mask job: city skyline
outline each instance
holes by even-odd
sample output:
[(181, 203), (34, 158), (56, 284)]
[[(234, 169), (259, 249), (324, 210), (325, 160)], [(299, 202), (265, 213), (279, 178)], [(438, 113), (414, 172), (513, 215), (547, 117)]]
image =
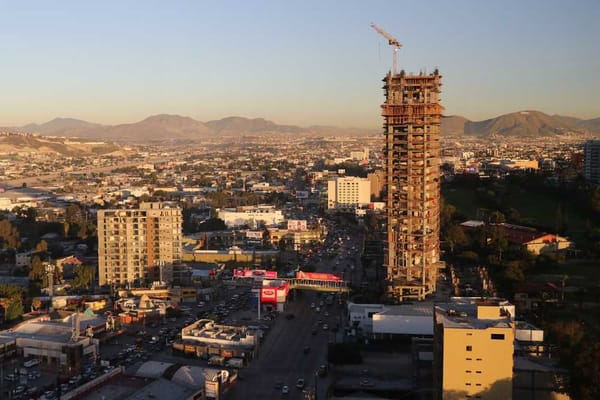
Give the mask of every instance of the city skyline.
[(399, 53), (399, 67), (411, 72), (439, 70), (444, 77), (442, 100), (446, 115), (461, 115), (475, 121), (526, 109), (585, 118), (599, 117), (600, 82), (594, 75), (600, 68), (600, 57), (596, 51), (600, 28), (595, 22), (600, 14), (600, 4), (588, 0), (570, 4), (537, 1), (482, 4), (472, 1), (418, 3), (380, 1), (373, 3), (347, 2), (342, 5), (331, 2), (221, 2), (217, 4), (181, 1), (174, 4), (122, 2), (83, 3), (67, 1), (52, 5), (37, 1), (0, 3), (0, 39), (4, 44), (5, 72), (0, 79), (4, 94), (0, 100), (0, 126), (17, 126), (29, 123), (42, 123), (61, 116), (105, 124), (130, 123), (155, 114), (178, 114), (205, 121), (236, 115), (252, 118), (261, 117), (282, 124), (380, 128), (381, 79), (392, 66), (392, 48), (369, 25), (373, 21), (395, 36), (404, 45)]

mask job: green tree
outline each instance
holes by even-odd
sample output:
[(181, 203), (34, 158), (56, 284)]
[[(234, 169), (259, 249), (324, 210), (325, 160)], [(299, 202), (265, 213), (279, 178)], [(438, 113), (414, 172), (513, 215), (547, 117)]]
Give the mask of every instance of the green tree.
[(469, 241), (463, 229), (458, 225), (451, 225), (445, 233), (444, 238), (450, 247), (450, 251), (453, 255), (456, 247), (459, 247), (467, 245)]
[(506, 262), (503, 275), (505, 279), (513, 283), (522, 282), (525, 280), (525, 275), (522, 267), (519, 261), (515, 260)]
[(73, 286), (77, 288), (90, 288), (93, 281), (96, 275), (96, 270), (93, 266), (79, 265), (75, 267), (74, 272)]
[(506, 222), (506, 219), (503, 213), (499, 211), (495, 211), (490, 214), (490, 223), (497, 224), (503, 223)]
[(22, 303), (23, 289), (17, 285), (11, 284), (0, 284), (0, 297), (5, 298), (6, 300), (6, 309), (5, 316), (6, 320), (14, 320), (21, 317), (23, 313), (23, 307)]
[(11, 299), (6, 310), (5, 317), (7, 321), (11, 321), (19, 318), (23, 315), (24, 311), (22, 301), (21, 299)]
[(4, 248), (12, 249), (16, 249), (19, 245), (20, 240), (19, 233), (18, 229), (14, 226), (13, 226), (11, 222), (7, 220), (0, 220), (0, 241)]
[(498, 226), (493, 226), (490, 232), (491, 236), (489, 244), (491, 248), (498, 256), (498, 260), (501, 261), (503, 252), (507, 251), (508, 245), (508, 241), (506, 240), (505, 233), (503, 228)]
[(597, 382), (600, 382), (600, 343), (597, 339), (589, 343), (582, 345), (577, 353), (573, 370), (571, 376), (571, 395), (573, 399), (588, 400), (593, 400), (600, 399), (600, 387)]
[(46, 274), (43, 263), (41, 259), (38, 255), (34, 255), (31, 260), (30, 262), (30, 266), (29, 279), (32, 280), (42, 280), (45, 274)]

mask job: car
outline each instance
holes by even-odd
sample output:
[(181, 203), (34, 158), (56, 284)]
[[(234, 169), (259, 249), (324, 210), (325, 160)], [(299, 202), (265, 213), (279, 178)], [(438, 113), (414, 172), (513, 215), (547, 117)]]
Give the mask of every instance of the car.
[(328, 324), (323, 324), (322, 327), (323, 330), (328, 330), (329, 326), (328, 328)]
[(289, 320), (296, 318), (294, 317), (296, 316), (292, 313), (287, 313), (289, 314), (286, 314), (285, 318)]
[(303, 349), (304, 354), (308, 354), (310, 351), (310, 346), (305, 346)]
[(317, 335), (318, 332), (316, 328), (313, 328), (311, 334), (313, 335)]
[(283, 383), (282, 381), (276, 381), (275, 385), (275, 389), (282, 389)]
[(305, 383), (304, 379), (300, 378), (298, 378), (296, 383), (296, 387), (299, 389), (303, 389), (305, 385)]
[(288, 394), (289, 392), (289, 387), (286, 385), (284, 385), (281, 389), (282, 394)]
[(326, 310), (324, 313), (325, 318), (326, 317), (330, 316), (329, 315), (329, 314)]
[(315, 308), (315, 303), (314, 302), (310, 304), (310, 308)]
[(321, 377), (325, 376), (327, 372), (327, 367), (324, 365), (320, 365), (317, 371), (318, 375)]
[(361, 379), (360, 386), (363, 387), (372, 387), (375, 385), (372, 382), (367, 379), (363, 379), (362, 381)]

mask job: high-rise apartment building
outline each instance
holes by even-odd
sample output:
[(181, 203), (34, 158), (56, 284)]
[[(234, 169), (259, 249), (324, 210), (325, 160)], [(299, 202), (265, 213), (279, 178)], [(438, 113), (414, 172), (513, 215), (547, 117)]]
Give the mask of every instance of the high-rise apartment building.
[(421, 300), (435, 291), (438, 269), (444, 265), (439, 258), (440, 166), (440, 120), (443, 108), (439, 103), (441, 76), (436, 69), (432, 74), (407, 75), (403, 70), (398, 74), (389, 73), (384, 79), (385, 101), (382, 106), (383, 125), (385, 138), (384, 154), (385, 168), (387, 231), (385, 262), (387, 269), (388, 296), (398, 301), (409, 298)]
[(595, 184), (600, 185), (600, 140), (588, 140), (584, 146), (584, 177), (589, 181)]
[(371, 196), (371, 184), (368, 178), (353, 177), (349, 176), (347, 177), (336, 177), (328, 181), (328, 209), (348, 210), (352, 210), (369, 204)]
[(512, 399), (513, 383), (513, 360), (515, 333), (514, 306), (505, 300), (493, 299), (484, 301), (470, 298), (458, 299), (452, 302), (436, 304), (434, 311), (434, 338), (433, 391), (435, 400), (450, 399), (487, 399), (508, 400)]
[(100, 285), (110, 284), (121, 285), (138, 281), (143, 284), (161, 280), (167, 282), (171, 280), (173, 264), (180, 262), (182, 257), (182, 210), (177, 207), (172, 207), (165, 203), (152, 202), (141, 204), (139, 209), (115, 209), (98, 211), (98, 229), (99, 281)]

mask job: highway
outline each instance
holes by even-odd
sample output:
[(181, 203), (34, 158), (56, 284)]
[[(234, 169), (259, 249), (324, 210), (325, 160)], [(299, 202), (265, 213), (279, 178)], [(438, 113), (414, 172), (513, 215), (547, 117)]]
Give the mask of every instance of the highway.
[[(296, 382), (299, 377), (306, 381), (306, 389), (314, 390), (316, 381), (317, 387), (317, 399), (325, 399), (325, 394), (331, 383), (331, 374), (318, 379), (315, 374), (319, 366), (327, 364), (327, 344), (336, 340), (331, 330), (324, 330), (318, 323), (318, 319), (332, 327), (340, 323), (339, 341), (343, 331), (343, 307), (336, 300), (333, 305), (321, 307), (320, 313), (310, 308), (311, 303), (319, 304), (326, 294), (319, 295), (315, 292), (298, 290), (290, 294), (286, 311), (276, 319), (261, 346), (258, 359), (252, 361), (249, 366), (241, 371), (242, 378), (225, 397), (230, 400), (263, 399), (304, 399), (303, 390), (296, 388)], [(347, 268), (345, 275), (356, 283), (360, 281), (362, 270), (360, 266), (360, 253), (359, 249), (362, 244), (362, 234), (355, 231), (348, 235), (344, 234), (336, 256), (332, 259), (325, 257), (318, 264), (318, 272), (332, 272), (340, 274)], [(277, 382), (289, 386), (289, 394), (283, 394)], [(310, 352), (306, 355), (303, 350), (305, 346), (310, 346)], [(284, 314), (294, 314), (294, 319), (286, 319)], [(316, 325), (318, 334), (311, 335)], [(350, 269), (349, 265), (355, 265), (354, 271)], [(332, 271), (333, 265), (337, 265), (336, 271)], [(325, 317), (325, 311), (330, 315)]]
[[(336, 305), (326, 306), (319, 314), (310, 308), (310, 303), (319, 301), (316, 293), (306, 292), (296, 292), (295, 300), (290, 300), (286, 313), (294, 313), (294, 319), (286, 319), (282, 314), (277, 318), (266, 338), (261, 344), (258, 359), (252, 361), (248, 368), (241, 370), (243, 379), (237, 383), (227, 397), (232, 400), (257, 399), (304, 399), (301, 389), (295, 388), (298, 377), (304, 379), (306, 383), (306, 389), (314, 388), (315, 374), (319, 366), (327, 363), (327, 344), (333, 333), (323, 330), (319, 325), (316, 336), (311, 333), (320, 318), (325, 323), (332, 324), (336, 318), (333, 314), (340, 309)], [(323, 399), (328, 381), (327, 377), (318, 379), (317, 386), (320, 394), (317, 398)], [(281, 388), (276, 388), (276, 382), (289, 386), (289, 394), (283, 394)], [(306, 355), (303, 350), (305, 346), (309, 346), (310, 350)], [(324, 318), (323, 311), (327, 311), (332, 315)]]

